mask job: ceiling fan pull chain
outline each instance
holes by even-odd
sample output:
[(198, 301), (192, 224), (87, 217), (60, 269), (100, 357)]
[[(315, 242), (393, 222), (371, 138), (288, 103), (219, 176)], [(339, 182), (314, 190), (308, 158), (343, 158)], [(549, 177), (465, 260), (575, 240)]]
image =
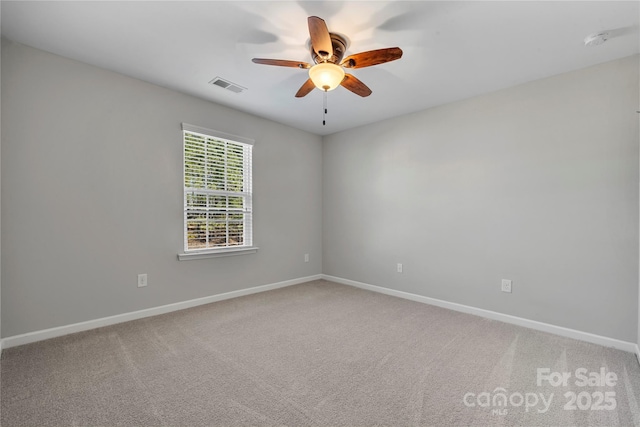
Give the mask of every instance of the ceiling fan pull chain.
[(326, 125), (327, 104), (327, 90), (325, 90), (323, 96), (323, 126)]

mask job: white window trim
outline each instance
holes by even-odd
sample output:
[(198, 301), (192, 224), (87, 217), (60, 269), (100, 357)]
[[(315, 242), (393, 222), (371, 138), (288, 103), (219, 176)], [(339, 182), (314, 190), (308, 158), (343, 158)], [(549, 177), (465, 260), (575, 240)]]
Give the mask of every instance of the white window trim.
[[(240, 247), (216, 248), (188, 251), (178, 253), (178, 260), (182, 261), (222, 257), (242, 255), (252, 254), (257, 252), (259, 248), (256, 246), (244, 246)], [(243, 137), (222, 132), (185, 123), (182, 123), (182, 130), (202, 134), (214, 138), (251, 145), (255, 145), (255, 140), (250, 138)], [(183, 169), (184, 167), (184, 159), (183, 161)]]
[(257, 252), (259, 248), (254, 246), (250, 247), (237, 247), (221, 249), (208, 249), (199, 251), (195, 250), (191, 252), (185, 253), (179, 253), (177, 258), (181, 261), (201, 259), (212, 258), (224, 257), (231, 256), (252, 254)]
[(214, 130), (192, 125), (186, 123), (182, 123), (182, 130), (185, 131), (203, 134), (214, 138), (226, 140), (232, 142), (236, 142), (251, 145), (255, 145), (255, 140), (253, 139), (230, 134), (225, 133), (220, 131)]

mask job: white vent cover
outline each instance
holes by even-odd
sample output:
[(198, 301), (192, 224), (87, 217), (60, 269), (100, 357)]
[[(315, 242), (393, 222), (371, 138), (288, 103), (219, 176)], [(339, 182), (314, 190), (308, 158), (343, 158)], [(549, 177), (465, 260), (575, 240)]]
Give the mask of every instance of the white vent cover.
[(215, 77), (214, 79), (209, 82), (209, 84), (215, 85), (233, 92), (235, 93), (239, 93), (243, 92), (247, 90), (247, 88), (241, 86), (219, 77)]

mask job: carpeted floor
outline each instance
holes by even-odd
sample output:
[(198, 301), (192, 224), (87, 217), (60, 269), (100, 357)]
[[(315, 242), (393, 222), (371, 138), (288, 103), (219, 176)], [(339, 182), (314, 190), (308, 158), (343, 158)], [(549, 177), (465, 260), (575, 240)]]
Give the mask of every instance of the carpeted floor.
[[(640, 426), (640, 367), (633, 354), (324, 281), (317, 281), (4, 350), (1, 366), (1, 426), (380, 426), (483, 426), (517, 425), (536, 426)], [(566, 384), (553, 382), (568, 372)], [(592, 383), (583, 385), (583, 376), (591, 379)]]

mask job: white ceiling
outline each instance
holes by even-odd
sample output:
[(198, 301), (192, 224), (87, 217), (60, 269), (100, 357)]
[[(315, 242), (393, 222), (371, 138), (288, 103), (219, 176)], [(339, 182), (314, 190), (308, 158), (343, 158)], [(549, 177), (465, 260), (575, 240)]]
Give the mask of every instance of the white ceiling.
[[(463, 1), (315, 1), (211, 1), (47, 2), (1, 1), (1, 34), (12, 40), (189, 94), (314, 133), (324, 135), (545, 77), (639, 53), (639, 3), (635, 1), (565, 1), (499, 2)], [(253, 64), (251, 58), (258, 57), (312, 62), (307, 47), (309, 37), (306, 18), (312, 15), (324, 18), (330, 31), (346, 35), (350, 42), (346, 55), (379, 48), (399, 46), (405, 51), (402, 59), (389, 63), (350, 71), (374, 91), (368, 98), (362, 98), (340, 87), (328, 94), (327, 126), (322, 126), (323, 93), (317, 89), (302, 99), (293, 96), (308, 76), (305, 70)], [(249, 89), (239, 95), (207, 83), (217, 75)], [(588, 34), (607, 30), (611, 32), (610, 40), (597, 47), (584, 47), (583, 40)]]

